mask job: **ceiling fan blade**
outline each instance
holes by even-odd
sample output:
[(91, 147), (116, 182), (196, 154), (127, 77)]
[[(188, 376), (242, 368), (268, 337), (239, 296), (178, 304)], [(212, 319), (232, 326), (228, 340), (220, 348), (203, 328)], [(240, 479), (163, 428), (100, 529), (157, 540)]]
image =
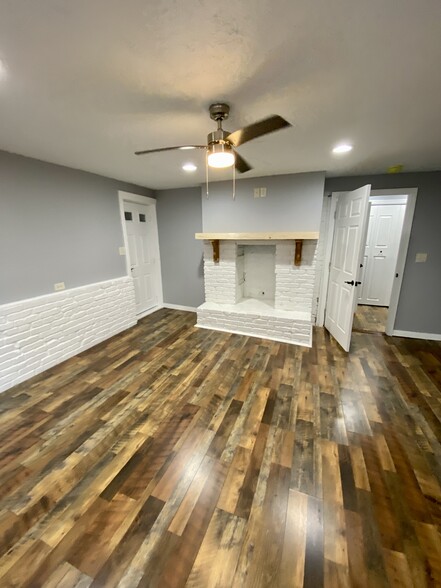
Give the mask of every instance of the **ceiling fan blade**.
[(249, 141), (264, 135), (292, 125), (279, 115), (274, 115), (267, 118), (230, 133), (226, 138), (233, 146), (237, 147)]
[(169, 147), (154, 149), (139, 151), (135, 152), (135, 155), (140, 155), (160, 152), (173, 150), (177, 150), (182, 149), (180, 150), (201, 149), (206, 149), (206, 145), (185, 145), (181, 146), (177, 146)]
[(238, 151), (234, 151), (235, 155), (235, 166), (236, 170), (240, 173), (244, 173), (254, 168), (241, 156), (236, 152)]

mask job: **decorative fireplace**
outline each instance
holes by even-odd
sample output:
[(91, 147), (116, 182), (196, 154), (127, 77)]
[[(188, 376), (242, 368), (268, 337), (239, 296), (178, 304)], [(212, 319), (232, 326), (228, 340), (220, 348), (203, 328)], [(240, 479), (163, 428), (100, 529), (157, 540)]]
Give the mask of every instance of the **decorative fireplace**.
[(262, 245), (238, 244), (236, 265), (238, 274), (237, 275), (238, 285), (240, 289), (238, 298), (247, 299), (264, 300), (273, 305), (275, 301), (275, 268), (276, 246), (272, 244), (266, 245)]
[(318, 233), (214, 234), (198, 233), (195, 238), (204, 239), (204, 268), (205, 302), (197, 310), (197, 326), (201, 327), (276, 340), (310, 347), (312, 342), (312, 308), (315, 274), (316, 252)]

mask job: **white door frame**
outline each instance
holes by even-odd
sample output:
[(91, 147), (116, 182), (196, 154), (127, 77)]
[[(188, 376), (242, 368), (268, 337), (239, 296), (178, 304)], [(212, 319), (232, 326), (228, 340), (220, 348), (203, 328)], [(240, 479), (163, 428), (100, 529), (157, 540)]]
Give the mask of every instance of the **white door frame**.
[[(403, 224), (395, 273), (399, 275), (394, 280), (391, 296), (386, 325), (386, 334), (391, 336), (400, 334), (394, 330), (395, 322), (405, 265), (408, 249), (418, 190), (418, 188), (397, 188), (399, 189), (375, 190), (371, 190), (371, 197), (386, 196), (407, 196), (406, 209)], [(332, 192), (331, 205), (329, 211), (329, 220), (324, 252), (324, 266), (320, 289), (320, 294), (317, 315), (317, 326), (323, 326), (324, 322), (325, 310), (329, 277), (329, 266), (331, 258), (334, 230), (335, 220), (334, 216), (337, 202), (339, 196), (348, 192)]]
[(157, 218), (156, 209), (156, 199), (149, 197), (118, 190), (119, 207), (124, 243), (127, 276), (131, 277), (131, 266), (130, 257), (124, 212), (124, 203), (126, 202), (144, 205), (151, 207), (152, 211), (153, 240), (154, 254), (158, 262), (156, 272), (156, 284), (158, 288), (158, 301), (156, 306), (147, 310), (147, 311), (139, 314), (136, 318), (141, 318), (163, 307), (163, 293), (161, 267)]

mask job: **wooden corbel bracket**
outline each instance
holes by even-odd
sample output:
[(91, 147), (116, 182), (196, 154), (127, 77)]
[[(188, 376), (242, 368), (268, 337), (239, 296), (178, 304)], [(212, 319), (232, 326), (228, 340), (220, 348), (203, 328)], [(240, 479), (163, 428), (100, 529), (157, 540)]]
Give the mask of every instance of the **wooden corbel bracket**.
[(211, 242), (213, 250), (213, 261), (214, 263), (218, 263), (220, 258), (220, 254), (219, 239), (214, 239), (216, 240), (211, 240)]
[(295, 251), (294, 262), (295, 266), (301, 266), (302, 254), (303, 239), (296, 239), (295, 242)]

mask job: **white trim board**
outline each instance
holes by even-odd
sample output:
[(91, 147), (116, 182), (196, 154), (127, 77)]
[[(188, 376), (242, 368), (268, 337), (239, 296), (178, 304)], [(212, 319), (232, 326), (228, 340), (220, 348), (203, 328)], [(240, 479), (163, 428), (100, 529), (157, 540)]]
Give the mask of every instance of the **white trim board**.
[[(324, 244), (323, 259), (323, 266), (320, 287), (319, 299), (318, 303), (316, 321), (316, 326), (324, 326), (326, 302), (329, 278), (329, 271), (331, 259), (333, 235), (334, 230), (336, 206), (337, 204), (337, 198), (334, 198), (334, 192), (332, 196), (331, 204), (328, 210), (328, 218), (326, 224), (326, 239)], [(339, 192), (335, 194), (341, 194)]]
[(389, 195), (391, 196), (384, 195), (378, 196), (374, 195), (369, 198), (370, 205), (396, 205), (407, 204), (407, 194), (403, 195), (396, 194), (398, 195)]
[(393, 335), (399, 299), (402, 283), (409, 243), (415, 208), (418, 189), (416, 188), (405, 190), (387, 191), (383, 192), (384, 195), (399, 194), (403, 194), (404, 191), (407, 196), (407, 200), (400, 241), (395, 272), (399, 276), (394, 279), (391, 295), (385, 330), (387, 335)]
[(436, 341), (441, 341), (441, 334), (425, 333), (415, 332), (411, 331), (397, 330), (393, 330), (392, 335), (395, 336), (409, 338), (422, 339)]

